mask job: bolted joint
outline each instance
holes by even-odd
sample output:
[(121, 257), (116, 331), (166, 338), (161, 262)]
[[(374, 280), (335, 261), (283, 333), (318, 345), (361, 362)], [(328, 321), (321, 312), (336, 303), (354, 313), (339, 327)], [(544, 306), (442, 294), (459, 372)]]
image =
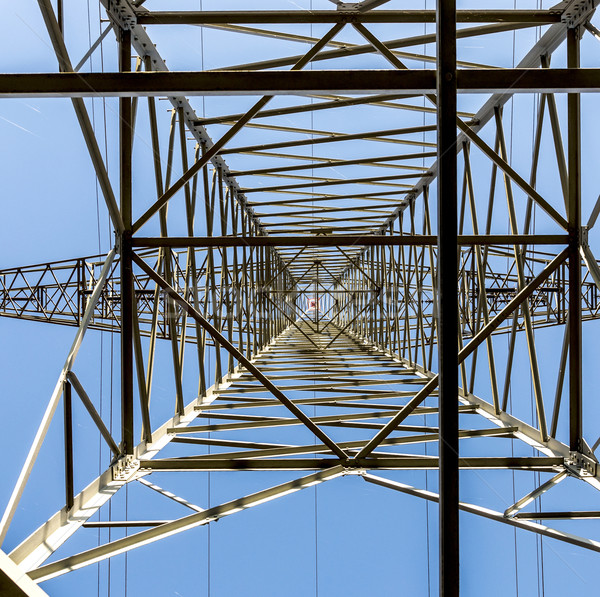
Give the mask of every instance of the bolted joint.
[(598, 4), (600, 0), (571, 0), (561, 15), (561, 22), (567, 25), (568, 28), (572, 29), (579, 28), (578, 36), (580, 39), (582, 32), (580, 26), (586, 21), (587, 21)]
[(340, 23), (349, 24), (359, 22), (357, 16), (359, 14), (358, 10), (348, 10), (347, 8), (342, 12), (339, 8), (338, 4), (338, 11), (341, 13), (339, 21)]
[(337, 4), (337, 11), (342, 12), (353, 12), (355, 13), (359, 11), (360, 7), (360, 3), (343, 3), (341, 2)]
[(115, 229), (114, 234), (115, 240), (115, 244), (114, 244), (117, 254), (121, 254), (122, 250), (122, 246), (121, 235), (122, 234), (118, 233)]
[(362, 476), (364, 477), (367, 474), (367, 470), (364, 468), (351, 468), (345, 467), (343, 472), (343, 476), (351, 475)]
[(132, 455), (126, 455), (120, 458), (111, 468), (113, 481), (122, 481), (126, 482), (132, 480), (138, 472), (140, 468), (140, 462)]
[(137, 23), (137, 17), (133, 7), (128, 0), (107, 0), (106, 8), (107, 12), (113, 21), (123, 30), (131, 30)]
[(597, 469), (597, 461), (591, 457), (581, 453), (582, 452), (571, 451), (568, 458), (565, 458), (565, 466), (571, 475), (579, 477), (595, 477)]

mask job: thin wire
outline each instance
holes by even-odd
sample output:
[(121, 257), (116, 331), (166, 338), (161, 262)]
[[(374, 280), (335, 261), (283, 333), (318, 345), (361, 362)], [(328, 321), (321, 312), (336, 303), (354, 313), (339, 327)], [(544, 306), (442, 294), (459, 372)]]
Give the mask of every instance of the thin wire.
[[(545, 586), (544, 563), (544, 537), (540, 535), (540, 554), (541, 576), (542, 597), (545, 595)], [(536, 234), (536, 204), (533, 204), (533, 234)], [(536, 42), (541, 38), (541, 27), (536, 27)], [(542, 496), (540, 495), (538, 501), (540, 512), (542, 509)], [(543, 4), (543, 0), (538, 0), (538, 8), (541, 9)], [(540, 473), (538, 473), (538, 485), (540, 482)], [(538, 97), (538, 110), (540, 109), (539, 96)]]
[[(211, 591), (211, 525), (207, 524), (207, 595), (210, 597)], [(201, 70), (205, 69), (204, 27), (200, 27)], [(207, 471), (207, 507), (211, 508), (211, 473)], [(206, 100), (205, 96), (202, 96), (202, 114), (204, 118), (206, 115)], [(211, 369), (211, 354), (208, 350), (208, 366), (209, 376)], [(203, 12), (203, 0), (199, 0), (199, 10)], [(207, 454), (211, 454), (211, 446), (209, 442), (207, 446)], [(211, 424), (211, 420), (209, 416), (208, 424), (209, 428)], [(211, 436), (210, 430), (207, 435), (208, 440)], [(205, 344), (205, 354), (206, 352), (206, 342)]]
[[(535, 539), (536, 543), (536, 553), (537, 591), (538, 597), (541, 597), (540, 572), (540, 546), (539, 535), (536, 535)], [(531, 423), (534, 427), (539, 424), (534, 407), (533, 376), (530, 377), (530, 399)], [(532, 476), (533, 480), (533, 490), (540, 485), (540, 476), (539, 472), (533, 472)], [(535, 233), (535, 205), (533, 211), (533, 233)], [(536, 500), (536, 506), (535, 504), (536, 511), (539, 507), (539, 500)], [(533, 455), (535, 455), (535, 450), (532, 446), (531, 450)]]
[[(318, 485), (314, 485), (314, 548), (315, 590), (315, 597), (319, 596), (319, 575), (318, 542)], [(309, 113), (310, 117), (310, 129), (314, 131), (314, 113), (311, 109)], [(311, 216), (315, 219), (315, 203), (313, 194), (313, 200), (311, 203)], [(317, 318), (317, 332), (318, 330), (318, 313), (319, 305), (317, 301), (315, 304), (315, 318)], [(310, 37), (313, 38), (313, 24), (309, 23)], [(313, 407), (313, 417), (317, 417), (317, 409), (316, 404)], [(314, 158), (314, 146), (311, 143), (311, 158)], [(310, 0), (309, 5), (311, 13), (313, 9), (313, 0)], [(311, 71), (313, 70), (313, 64), (311, 60), (308, 66)], [(311, 168), (311, 177), (314, 177), (314, 168)], [(316, 390), (313, 388), (313, 398), (316, 398)], [(314, 102), (314, 98), (310, 97), (310, 102), (311, 106)], [(315, 296), (318, 296), (318, 286), (315, 291)], [(316, 436), (313, 436), (313, 440), (316, 446)], [(317, 267), (317, 285), (318, 283), (318, 265)], [(313, 387), (316, 383), (316, 379), (313, 379)], [(314, 159), (310, 163), (314, 165)], [(314, 194), (314, 186), (311, 190)], [(314, 457), (317, 457), (315, 453)]]
[[(103, 414), (103, 402), (102, 398), (103, 390), (103, 374), (104, 332), (100, 331), (100, 365), (99, 388), (99, 408), (100, 418)], [(98, 178), (94, 175), (95, 184), (96, 206), (97, 231), (98, 245), (98, 253), (102, 253), (101, 246), (100, 209), (99, 200), (99, 187)], [(91, 13), (90, 0), (87, 0), (88, 41), (90, 47), (92, 43), (91, 22)], [(99, 435), (98, 442), (98, 475), (100, 476), (102, 472), (102, 456), (103, 440)], [(92, 118), (92, 128), (96, 133), (95, 102), (95, 97), (91, 99)], [(100, 562), (97, 565), (97, 595), (100, 596)], [(101, 540), (101, 531), (99, 527), (97, 533), (97, 544), (99, 547)], [(93, 54), (90, 57), (90, 68), (93, 72)], [(99, 20), (99, 30), (100, 28), (100, 18)], [(99, 510), (99, 519), (101, 514)]]
[[(318, 535), (318, 486), (314, 485), (314, 550), (315, 558), (314, 562), (315, 574), (315, 597), (319, 596), (319, 580)], [(314, 131), (314, 113), (311, 109), (310, 114), (310, 129)], [(318, 314), (319, 304), (315, 301), (315, 318), (317, 318), (317, 331), (318, 329)], [(311, 204), (312, 217), (315, 218), (315, 204), (313, 195), (313, 200)], [(310, 22), (310, 37), (313, 38), (313, 24)], [(313, 416), (317, 417), (317, 409), (316, 404), (313, 407)], [(314, 145), (311, 145), (311, 158), (314, 158)], [(310, 10), (312, 13), (313, 7), (313, 0), (310, 0)], [(313, 70), (313, 65), (310, 61), (308, 69)], [(313, 398), (316, 398), (316, 390), (313, 389)], [(315, 101), (311, 96), (310, 100), (311, 106)], [(314, 167), (311, 170), (311, 176), (314, 176)], [(315, 292), (315, 296), (318, 296), (318, 286)], [(318, 283), (318, 265), (317, 267), (317, 285)], [(317, 437), (314, 436), (314, 443), (316, 444)], [(313, 386), (317, 383), (313, 378)], [(314, 187), (310, 190), (314, 193)], [(314, 164), (314, 160), (310, 163)], [(316, 458), (316, 454), (313, 456)]]
[[(519, 595), (519, 578), (518, 555), (518, 550), (517, 531), (516, 527), (513, 527), (514, 545), (515, 580), (515, 591), (516, 597)], [(513, 504), (516, 503), (515, 470), (511, 469), (512, 477), (512, 496)], [(509, 403), (511, 412), (513, 411), (512, 394), (512, 384), (510, 378), (508, 382), (509, 386)], [(514, 457), (514, 437), (511, 437), (511, 457)], [(507, 337), (507, 343), (511, 340)]]
[[(315, 562), (314, 561), (315, 569), (315, 597), (318, 597), (319, 589), (319, 578), (318, 574), (319, 570), (318, 561), (318, 499), (317, 484), (314, 487), (314, 540)], [(313, 416), (316, 417), (316, 412), (317, 408), (315, 404), (313, 407)], [(313, 398), (316, 398), (316, 390), (313, 389)], [(313, 378), (313, 386), (317, 381)], [(314, 442), (316, 446), (316, 436), (314, 436)], [(313, 458), (317, 457), (316, 452)]]
[[(538, 594), (543, 597), (545, 593), (543, 574), (543, 537), (540, 535), (536, 535), (536, 556), (537, 562), (538, 584)], [(533, 216), (532, 220), (533, 228), (533, 234), (536, 234), (536, 207), (534, 203), (533, 210)], [(541, 476), (540, 472), (537, 472), (537, 481), (536, 486), (541, 485)], [(537, 501), (537, 510), (541, 509), (541, 497)], [(535, 332), (533, 332), (534, 340), (535, 342)], [(532, 410), (533, 408), (533, 397), (532, 399)], [(532, 452), (534, 451), (532, 447)]]
[[(109, 417), (110, 425), (109, 430), (112, 437), (113, 431), (113, 391), (114, 355), (114, 334), (111, 332), (110, 343), (110, 389), (109, 412)], [(111, 587), (111, 560), (109, 557), (108, 562), (108, 595), (110, 597)], [(109, 507), (108, 520), (112, 520), (112, 500), (109, 500)], [(108, 542), (110, 543), (112, 536), (112, 530), (109, 525), (108, 532)], [(114, 332), (114, 322), (112, 325)]]
[[(205, 68), (204, 55), (204, 27), (200, 26), (200, 35), (201, 57), (201, 69), (203, 72)], [(204, 94), (202, 97), (202, 116), (205, 117), (206, 115), (206, 106), (205, 108), (206, 97)], [(203, 0), (199, 0), (199, 7), (201, 13), (203, 10)]]
[[(114, 320), (111, 324), (112, 329), (110, 335), (110, 373), (109, 426), (111, 436), (113, 429), (113, 394), (114, 360)], [(102, 98), (102, 119), (104, 138), (104, 160), (108, 170), (109, 164), (107, 124), (106, 105), (106, 98)], [(103, 416), (103, 370), (104, 342), (104, 332), (101, 332), (101, 381), (100, 404), (100, 415)], [(99, 198), (98, 182), (96, 178), (96, 191), (98, 224), (99, 248), (101, 253), (100, 217)], [(111, 591), (111, 560), (109, 559), (107, 565), (107, 595), (110, 597)], [(100, 43), (100, 58), (101, 72), (105, 71), (104, 58), (104, 42)], [(100, 3), (98, 3), (98, 30), (101, 31), (102, 15), (102, 9)], [(109, 501), (108, 508), (108, 520), (112, 520), (112, 501)], [(107, 238), (111, 239), (111, 225), (109, 220), (107, 223)], [(100, 564), (98, 567), (98, 592), (100, 584)], [(108, 532), (108, 541), (110, 542), (112, 534), (110, 526)], [(101, 534), (100, 528), (98, 531), (98, 544), (100, 544)], [(94, 100), (92, 100), (93, 114), (95, 118)], [(101, 445), (99, 458), (101, 459), (102, 453), (102, 447)]]

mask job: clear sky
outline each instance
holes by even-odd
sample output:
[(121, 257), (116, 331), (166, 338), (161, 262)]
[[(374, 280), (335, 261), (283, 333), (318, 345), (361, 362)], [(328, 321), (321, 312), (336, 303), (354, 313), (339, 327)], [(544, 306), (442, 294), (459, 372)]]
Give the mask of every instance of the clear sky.
[[(437, 594), (437, 506), (348, 476), (277, 500), (163, 541), (42, 584), (49, 595), (250, 596), (425, 596)], [(107, 253), (114, 239), (70, 101), (61, 99), (0, 99), (0, 125), (3, 216), (0, 220), (0, 268)], [(461, 586), (464, 597), (520, 595), (598, 595), (598, 554), (463, 513), (461, 517)], [(0, 449), (3, 455), (0, 509), (6, 504), (75, 333), (74, 328), (1, 318), (0, 371), (3, 383), (0, 399)], [(58, 411), (3, 549), (7, 552), (63, 505), (62, 414)], [(0, 72), (56, 72), (56, 62), (36, 2), (3, 3), (0, 24)], [(119, 343), (117, 334), (89, 331), (75, 368), (109, 427), (119, 430)], [(294, 478), (291, 472), (156, 475), (152, 479), (204, 508)], [(241, 49), (211, 30), (201, 39), (198, 29), (179, 37), (164, 30), (148, 31), (173, 68), (190, 69), (240, 62)], [(461, 499), (501, 511), (550, 476), (527, 472), (461, 472)], [(109, 454), (80, 404), (75, 404), (76, 488), (81, 488), (108, 466)], [(583, 218), (586, 222), (599, 191), (596, 173), (599, 150), (598, 97), (583, 96)], [(113, 498), (110, 515), (115, 520), (178, 517), (188, 512), (137, 484)], [(584, 323), (584, 435), (591, 445), (600, 434), (598, 397), (597, 322)], [(97, 37), (101, 27), (96, 2), (65, 1), (67, 43), (75, 63)], [(532, 150), (532, 98), (520, 97), (505, 108), (512, 112), (507, 137), (520, 173), (528, 177)], [(86, 100), (112, 180), (118, 181), (117, 100)], [(140, 125), (136, 128), (134, 199), (136, 213), (141, 213), (154, 193), (145, 102), (140, 102)], [(542, 499), (543, 510), (600, 510), (598, 492), (570, 478)], [(563, 327), (536, 331), (543, 387), (550, 410), (556, 379), (556, 367)], [(516, 415), (532, 423), (534, 407), (524, 340), (517, 350), (511, 393)], [(159, 345), (153, 404), (157, 425), (172, 414), (173, 381), (169, 366), (169, 345)], [(459, 54), (463, 60), (498, 60), (510, 67), (512, 57), (504, 54), (513, 37), (507, 33), (497, 47), (478, 47), (476, 43), (459, 42)], [(558, 207), (556, 163), (547, 128), (538, 189)], [(83, 529), (57, 552), (56, 559), (109, 540), (109, 532)], [(195, 98), (194, 108), (209, 115), (238, 110), (253, 98)], [(381, 475), (436, 492), (437, 473), (387, 472)], [(111, 32), (92, 62), (93, 70), (116, 70), (114, 37)], [(480, 447), (489, 455), (505, 454), (510, 439), (464, 442), (464, 456), (477, 454)], [(600, 521), (552, 522), (553, 527), (600, 540)], [(600, 42), (586, 32), (582, 42), (582, 65), (597, 66)], [(272, 1), (259, 8), (332, 8), (327, 0)], [(485, 189), (490, 164), (473, 150), (475, 184)], [(287, 435), (265, 434), (265, 441), (312, 442), (312, 436), (298, 430)], [(248, 50), (248, 61), (270, 56), (271, 47), (255, 37)], [(517, 62), (536, 37), (527, 31), (514, 36)], [(247, 8), (245, 2), (203, 2), (204, 10)], [(160, 101), (162, 144), (166, 143), (168, 123), (167, 103)], [(432, 8), (434, 3), (391, 1), (390, 8)], [(478, 394), (489, 400), (489, 379), (480, 367)], [(481, 96), (462, 99), (461, 109), (470, 110), (484, 103)], [(538, 211), (536, 232), (556, 232)], [(362, 58), (358, 67), (385, 68), (376, 58)], [(193, 398), (197, 383), (191, 373), (186, 379), (186, 394)], [(290, 43), (277, 46), (282, 55), (304, 51)], [(515, 455), (532, 455), (532, 449), (515, 440)], [(499, 362), (505, 357), (506, 335), (497, 340)], [(335, 126), (315, 112), (314, 128)], [(172, 232), (184, 227), (180, 212), (174, 211)], [(559, 425), (559, 439), (566, 441), (567, 420), (563, 415)], [(199, 9), (198, 1), (178, 2), (177, 9)], [(565, 131), (565, 97), (556, 98)], [(590, 246), (599, 254), (597, 229), (590, 233)], [(147, 1), (149, 9), (172, 7), (172, 3)], [(559, 48), (552, 64), (563, 65), (566, 52)], [(500, 215), (494, 226), (504, 232), (507, 218)], [(512, 8), (514, 3), (497, 1), (489, 8)], [(516, 8), (535, 8), (535, 4), (518, 1)], [(298, 33), (319, 35), (307, 25)], [(481, 136), (493, 143), (492, 133), (485, 129)], [(158, 224), (150, 223), (148, 233), (158, 232)], [(497, 198), (504, 201), (499, 180)], [(112, 540), (124, 534), (115, 529)], [(110, 516), (105, 506), (101, 520)]]

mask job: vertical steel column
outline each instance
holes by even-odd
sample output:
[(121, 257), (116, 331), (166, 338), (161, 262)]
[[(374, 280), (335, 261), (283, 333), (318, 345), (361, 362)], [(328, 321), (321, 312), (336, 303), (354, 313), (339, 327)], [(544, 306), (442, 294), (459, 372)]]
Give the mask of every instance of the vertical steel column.
[(70, 511), (74, 504), (73, 446), (72, 403), (72, 389), (69, 381), (65, 381), (63, 387), (64, 424), (64, 440), (65, 462), (65, 496), (66, 510)]
[[(570, 339), (569, 344), (569, 365), (570, 425), (569, 443), (571, 451), (581, 451), (582, 423), (582, 369), (581, 365), (582, 349), (581, 306), (581, 270), (579, 250), (581, 227), (581, 216), (580, 185), (581, 181), (580, 158), (580, 94), (573, 93), (568, 95), (568, 156), (569, 178), (568, 195), (569, 271), (569, 312), (568, 319)], [(570, 28), (567, 33), (567, 67), (572, 68), (579, 68), (579, 28)]]
[(457, 236), (457, 174), (456, 121), (457, 117), (456, 58), (456, 0), (437, 0), (437, 143), (438, 162), (439, 166), (437, 218), (438, 238), (438, 281), (439, 303), (438, 337), (439, 385), (439, 426), (440, 546), (440, 595), (446, 597), (459, 596), (459, 521), (458, 498), (459, 494), (458, 449), (458, 357), (457, 353), (458, 319), (457, 285), (458, 271)]
[[(134, 305), (131, 236), (132, 238), (132, 113), (131, 98), (121, 96), (119, 104), (120, 174), (120, 208), (124, 226), (120, 244), (121, 328), (121, 420), (122, 434), (121, 453), (131, 454), (134, 446), (133, 397), (133, 313)], [(121, 30), (119, 41), (119, 72), (131, 71), (131, 34), (129, 30)]]

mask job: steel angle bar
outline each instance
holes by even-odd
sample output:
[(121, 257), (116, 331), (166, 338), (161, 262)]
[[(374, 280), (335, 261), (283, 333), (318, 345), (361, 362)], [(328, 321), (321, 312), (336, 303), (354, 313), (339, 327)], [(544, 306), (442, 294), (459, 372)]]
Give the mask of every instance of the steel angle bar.
[(150, 527), (156, 527), (169, 522), (173, 520), (127, 520), (121, 521), (111, 520), (109, 521), (96, 521), (86, 522), (81, 525), (85, 528), (127, 528)]
[(139, 478), (138, 481), (145, 486), (162, 495), (184, 506), (197, 512), (204, 512), (205, 509), (195, 505), (190, 502), (159, 486), (143, 478)]
[[(410, 140), (403, 137), (399, 139), (390, 139), (392, 137), (436, 130), (431, 125), (420, 125), (419, 126), (407, 127), (396, 129), (389, 129), (343, 134), (342, 133), (334, 135), (322, 137), (306, 139), (300, 139), (256, 145), (236, 147), (224, 149), (221, 153), (226, 154), (235, 153), (237, 154), (254, 152), (258, 150), (262, 151), (292, 147), (310, 146), (349, 141), (356, 140), (367, 140), (377, 142), (381, 142), (414, 145), (433, 148), (436, 144), (419, 140)], [(395, 71), (381, 71), (387, 73), (391, 73)], [(357, 72), (355, 71), (342, 71), (345, 72)]]
[[(515, 309), (532, 295), (536, 288), (541, 284), (564, 262), (568, 255), (569, 249), (567, 248), (554, 258), (551, 263), (512, 299), (487, 325), (483, 326), (465, 347), (458, 352), (458, 364), (462, 363), (482, 342), (486, 340)], [(438, 385), (438, 375), (434, 375), (426, 384), (389, 423), (366, 444), (358, 455), (363, 458), (379, 445), (380, 441), (392, 433), (396, 426), (402, 422)]]
[(92, 401), (85, 391), (80, 381), (73, 371), (67, 371), (67, 379), (72, 385), (103, 437), (109, 447), (115, 456), (119, 455), (120, 451), (118, 446), (97, 411)]
[[(250, 471), (301, 470), (329, 469), (334, 465), (346, 466), (359, 469), (401, 470), (426, 469), (437, 469), (440, 465), (439, 457), (432, 457), (411, 455), (407, 456), (384, 456), (365, 458), (356, 458), (342, 464), (332, 458), (280, 458), (252, 459), (193, 457), (157, 459), (140, 461), (140, 470), (144, 472), (165, 471)], [(559, 457), (484, 457), (458, 458), (456, 466), (465, 470), (511, 469), (520, 470), (532, 470), (546, 472), (552, 472), (564, 467), (564, 459)]]
[[(300, 183), (289, 185), (278, 185), (267, 187), (262, 187), (244, 188), (242, 192), (246, 193), (280, 191), (285, 191), (289, 189), (311, 188), (315, 187), (334, 186), (340, 186), (348, 184), (357, 184), (374, 185), (378, 182), (384, 181), (403, 180), (417, 178), (421, 173), (416, 172), (408, 174), (399, 174), (375, 177), (366, 177), (354, 179), (314, 179), (309, 182)], [(385, 186), (393, 186), (406, 187), (403, 184), (386, 184)]]
[[(502, 513), (477, 505), (462, 502), (458, 505), (460, 510), (474, 514), (532, 532), (600, 553), (600, 542), (594, 540), (581, 537), (572, 534), (547, 527), (543, 525), (515, 518), (506, 518)], [(365, 481), (430, 501), (439, 502), (439, 495), (427, 490), (418, 489), (414, 487), (369, 474), (363, 474)]]
[(78, 353), (88, 327), (93, 317), (95, 308), (102, 292), (116, 254), (116, 250), (112, 249), (107, 256), (94, 289), (87, 303), (81, 323), (62, 369), (55, 387), (20, 474), (0, 522), (0, 544), (4, 539), (13, 517), (46, 435), (62, 394), (63, 385)]
[[(118, 239), (120, 243), (120, 286), (121, 332), (120, 336), (121, 400), (121, 441), (120, 448), (122, 454), (132, 454), (135, 445), (134, 436), (133, 375), (134, 363), (133, 330), (135, 302), (133, 269), (131, 260), (132, 250), (131, 244), (132, 228), (132, 166), (133, 138), (133, 114), (131, 97), (120, 97), (119, 102), (119, 138), (120, 210), (123, 228)], [(123, 74), (131, 70), (131, 30), (119, 29), (117, 33), (119, 70)], [(144, 417), (147, 421), (150, 417)]]
[[(192, 433), (212, 431), (233, 430), (252, 428), (298, 425), (302, 423), (295, 418), (273, 417), (254, 415), (228, 415), (211, 411), (209, 414), (201, 414), (197, 416), (217, 420), (226, 420), (245, 421), (241, 423), (237, 422), (229, 424), (214, 424), (199, 426), (189, 426), (182, 430), (186, 433)], [(341, 415), (330, 415), (314, 417), (313, 422), (324, 425), (342, 426), (347, 421), (362, 421), (389, 417), (391, 413), (377, 411), (369, 413), (357, 413)], [(405, 431), (437, 431), (436, 427), (421, 429), (414, 426), (403, 426), (398, 430)], [(180, 430), (176, 427), (168, 429), (169, 433), (177, 434)]]
[[(95, 135), (85, 104), (81, 98), (73, 97), (72, 101), (91, 160), (114, 227), (118, 232), (122, 232), (123, 226), (120, 212)], [(37, 0), (61, 70), (75, 77), (82, 76), (73, 72), (72, 66), (60, 27), (51, 4), (49, 0)]]
[(70, 512), (74, 503), (74, 485), (73, 466), (74, 462), (73, 447), (73, 425), (72, 402), (72, 387), (70, 382), (66, 379), (63, 389), (64, 423), (64, 464), (65, 492), (66, 510)]
[(586, 22), (584, 25), (585, 29), (589, 31), (596, 39), (600, 41), (600, 31), (590, 22)]
[(504, 516), (510, 518), (514, 517), (518, 512), (532, 502), (538, 497), (562, 481), (567, 477), (567, 470), (560, 472), (549, 480), (530, 492), (504, 511)]
[[(423, 106), (415, 106), (411, 104), (397, 104), (392, 102), (392, 100), (401, 99), (407, 99), (406, 94), (391, 95), (385, 94), (379, 95), (346, 99), (339, 99), (308, 104), (303, 104), (295, 106), (262, 111), (256, 115), (255, 120), (272, 117), (307, 112), (313, 112), (351, 106), (367, 104), (372, 105), (383, 105), (397, 109), (408, 109), (414, 111), (426, 111), (431, 109)], [(198, 119), (198, 124), (202, 125), (215, 124), (232, 124), (244, 114), (231, 114), (226, 116), (204, 118)], [(313, 156), (298, 156), (298, 159), (319, 160)], [(468, 117), (467, 113), (461, 113)]]
[(597, 219), (600, 212), (600, 194), (595, 203), (587, 223), (586, 227), (588, 231), (595, 225)]
[(433, 157), (437, 155), (435, 152), (419, 152), (421, 153), (404, 154), (400, 154), (389, 156), (377, 156), (365, 158), (348, 160), (334, 159), (323, 158), (323, 162), (317, 163), (298, 164), (290, 166), (274, 167), (253, 170), (239, 171), (234, 171), (235, 176), (270, 174), (302, 170), (310, 170), (328, 168), (336, 168), (341, 166), (360, 165), (366, 165), (375, 167), (398, 168), (405, 169), (407, 168), (424, 171), (428, 169), (424, 166), (410, 166), (394, 164), (387, 164), (387, 162), (391, 162), (418, 159)]
[(109, 24), (101, 34), (91, 46), (78, 63), (74, 68), (74, 72), (78, 72), (92, 55), (108, 34), (112, 29), (112, 28)]
[[(565, 203), (565, 209), (568, 210), (567, 197), (568, 199), (568, 176), (566, 160), (563, 146), (558, 113), (555, 98), (553, 94), (548, 94), (544, 96), (547, 103), (548, 110), (555, 149), (556, 157)], [(537, 164), (541, 137), (544, 112), (543, 99), (540, 107), (539, 118), (539, 130), (536, 135), (535, 166), (537, 170)], [(545, 55), (541, 57), (541, 64), (542, 68), (550, 68), (549, 57)]]
[[(170, 72), (162, 71), (119, 73), (21, 73), (0, 75), (0, 97), (11, 98), (44, 97), (50, 98), (119, 97), (196, 95), (201, 96), (254, 95), (265, 94), (270, 97), (277, 95), (302, 95), (323, 92), (333, 92), (351, 95), (380, 93), (387, 89), (392, 96), (400, 91), (413, 95), (426, 95), (435, 93), (435, 70), (411, 69), (397, 71), (387, 70), (354, 70), (338, 71), (320, 70), (301, 72), (203, 71)], [(457, 74), (458, 93), (500, 94), (563, 93), (592, 93), (600, 91), (600, 68), (579, 68), (525, 69), (510, 69), (479, 69), (459, 70)], [(260, 106), (269, 102), (265, 99)], [(250, 120), (254, 114), (245, 117)]]
[(244, 355), (234, 346), (188, 302), (184, 299), (160, 276), (135, 254), (132, 260), (165, 291), (173, 298), (175, 302), (193, 318), (224, 348), (241, 364), (266, 388), (297, 418), (338, 456), (343, 459), (347, 459), (348, 455), (310, 420), (307, 416)]
[(335, 466), (327, 470), (322, 471), (231, 501), (159, 526), (74, 555), (30, 571), (28, 576), (37, 582), (41, 582), (128, 551), (187, 530), (203, 525), (235, 513), (335, 478), (347, 474), (342, 466)]
[(554, 405), (553, 410), (550, 431), (550, 436), (555, 437), (557, 430), (563, 391), (565, 373), (567, 366), (567, 361), (569, 345), (569, 323), (567, 318), (563, 335), (563, 339), (558, 371), (558, 376), (556, 385)]
[[(149, 390), (151, 383), (147, 385), (144, 367), (143, 356), (139, 320), (139, 304), (133, 292), (133, 308), (132, 312), (133, 318), (133, 343), (138, 384), (138, 390), (142, 420), (142, 438), (150, 444), (152, 441), (150, 415), (149, 408)], [(151, 338), (151, 356), (153, 357), (154, 346), (152, 344), (156, 334), (156, 327), (154, 315), (155, 310), (158, 317), (158, 304), (153, 311), (153, 319), (154, 327), (152, 327), (150, 332)], [(151, 379), (153, 363), (148, 362), (148, 369), (149, 375)], [(158, 302), (156, 292), (154, 292), (155, 302)]]
[[(329, 10), (300, 11), (296, 10), (216, 11), (139, 11), (137, 15), (137, 23), (143, 25), (170, 25), (255, 24), (331, 23), (436, 23), (436, 10), (384, 10), (369, 12), (342, 9), (337, 11)], [(456, 19), (458, 23), (490, 23), (494, 22), (507, 23), (533, 23), (540, 25), (561, 22), (562, 11), (557, 9), (547, 10), (457, 10)], [(383, 4), (383, 0), (372, 0), (368, 3), (372, 6)], [(358, 6), (368, 4), (364, 1)]]
[(546, 519), (555, 520), (575, 520), (596, 519), (600, 518), (600, 511), (567, 511), (563, 512), (520, 512), (514, 516), (520, 520), (524, 520), (528, 519), (533, 520), (542, 520)]
[[(324, 444), (314, 444), (302, 446), (286, 446), (280, 445), (272, 447), (259, 444), (244, 445), (250, 442), (234, 442), (227, 440), (219, 440), (204, 438), (185, 438), (176, 438), (172, 441), (186, 440), (180, 443), (188, 442), (202, 445), (211, 444), (228, 447), (253, 448), (242, 451), (214, 454), (204, 457), (208, 459), (230, 458), (235, 459), (245, 459), (266, 458), (274, 456), (294, 456), (304, 454), (315, 454), (331, 452)], [(424, 433), (422, 434), (390, 438), (382, 441), (382, 446), (399, 446), (404, 445), (436, 442), (440, 439), (438, 433)], [(484, 437), (512, 437), (513, 432), (517, 431), (517, 427), (499, 428), (494, 427), (489, 429), (467, 430), (458, 431), (460, 439)], [(340, 443), (341, 447), (351, 452), (355, 449), (360, 449), (365, 442), (358, 440)], [(413, 456), (408, 454), (395, 454), (395, 456)]]
[[(388, 236), (380, 234), (327, 234), (323, 235), (305, 234), (301, 235), (242, 237), (238, 236), (150, 237), (133, 237), (132, 246), (143, 248), (168, 247), (174, 248), (203, 247), (258, 247), (262, 246), (281, 247), (305, 247), (309, 246), (324, 247), (357, 246), (433, 246), (437, 244), (437, 235), (400, 235)], [(513, 245), (517, 244), (564, 245), (568, 243), (568, 234), (528, 234), (504, 235), (480, 234), (478, 235), (458, 235), (458, 244), (463, 246), (484, 245)], [(357, 256), (350, 260), (353, 266), (356, 261)]]
[(438, 338), (439, 432), (439, 529), (440, 538), (439, 557), (440, 595), (450, 597), (459, 595), (460, 553), (458, 508), (459, 500), (459, 422), (456, 389), (458, 385), (458, 366), (461, 362), (457, 347), (457, 338), (459, 331), (458, 299), (456, 290), (459, 267), (458, 262), (457, 156), (456, 137), (457, 110), (456, 21), (456, 0), (437, 0), (437, 42), (436, 46), (437, 66), (437, 126), (438, 156), (437, 229), (438, 239), (437, 270), (438, 318), (437, 324)]

